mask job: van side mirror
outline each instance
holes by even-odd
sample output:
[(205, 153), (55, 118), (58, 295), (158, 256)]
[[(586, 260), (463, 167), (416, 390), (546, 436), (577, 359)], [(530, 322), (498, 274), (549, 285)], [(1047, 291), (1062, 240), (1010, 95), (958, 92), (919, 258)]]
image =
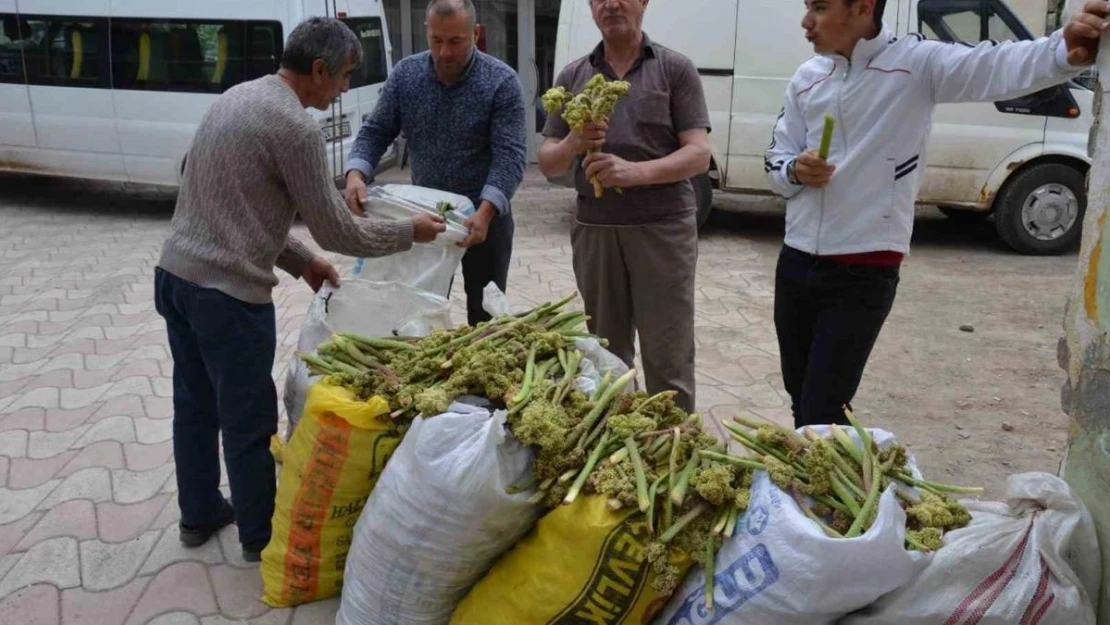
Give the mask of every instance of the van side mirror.
[(1021, 114), (1039, 116), (1058, 117), (1071, 119), (1080, 116), (1079, 106), (1072, 93), (1067, 83), (1044, 89), (1029, 95), (1009, 100), (995, 102), (996, 109), (1003, 113)]

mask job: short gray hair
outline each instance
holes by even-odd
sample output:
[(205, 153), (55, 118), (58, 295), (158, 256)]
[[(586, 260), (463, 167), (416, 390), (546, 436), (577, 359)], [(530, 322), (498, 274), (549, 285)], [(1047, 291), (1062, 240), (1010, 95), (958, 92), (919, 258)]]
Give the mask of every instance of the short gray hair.
[(361, 43), (356, 34), (343, 22), (335, 18), (318, 16), (306, 19), (293, 29), (286, 42), (282, 57), (281, 67), (303, 75), (311, 74), (313, 63), (318, 59), (323, 60), (329, 74), (336, 77), (343, 69), (346, 63), (353, 57), (356, 67), (362, 64), (363, 52)]
[(433, 13), (442, 18), (449, 17), (461, 11), (467, 15), (468, 23), (472, 28), (477, 22), (476, 10), (475, 6), (471, 0), (430, 0), (427, 6), (426, 15), (430, 15)]

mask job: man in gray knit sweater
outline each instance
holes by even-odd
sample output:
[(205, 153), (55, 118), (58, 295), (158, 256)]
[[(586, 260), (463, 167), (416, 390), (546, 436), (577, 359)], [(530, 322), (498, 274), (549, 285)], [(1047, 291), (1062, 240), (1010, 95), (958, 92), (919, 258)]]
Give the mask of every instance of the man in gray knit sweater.
[[(312, 17), (290, 33), (279, 73), (233, 87), (214, 103), (197, 130), (187, 163), (172, 224), (155, 275), (155, 305), (165, 319), (174, 366), (174, 449), (181, 516), (181, 541), (188, 547), (200, 546), (222, 527), (237, 522), (244, 559), (256, 562), (269, 541), (276, 488), (275, 469), (268, 442), (277, 429), (277, 395), (271, 372), (276, 348), (275, 311), (271, 291), (276, 284), (275, 265), (318, 290), (325, 279), (337, 284), (338, 276), (331, 264), (289, 235), (295, 215), (299, 212), (319, 246), (344, 255), (376, 257), (408, 250), (414, 242), (432, 242), (446, 227), (441, 217), (429, 214), (397, 222), (369, 221), (352, 216), (328, 173), (322, 129), (305, 109), (310, 106), (322, 110), (348, 88), (351, 74), (361, 61), (362, 48), (355, 34), (339, 20)], [(219, 492), (220, 474), (218, 442), (221, 432), (232, 500), (230, 505)]]

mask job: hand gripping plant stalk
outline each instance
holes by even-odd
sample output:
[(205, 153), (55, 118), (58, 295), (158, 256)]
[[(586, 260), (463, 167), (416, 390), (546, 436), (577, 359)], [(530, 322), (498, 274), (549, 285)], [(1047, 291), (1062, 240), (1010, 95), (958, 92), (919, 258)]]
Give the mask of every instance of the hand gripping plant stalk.
[[(595, 74), (587, 83), (582, 92), (573, 96), (562, 87), (555, 87), (547, 91), (542, 98), (544, 110), (550, 115), (562, 111), (562, 117), (573, 131), (581, 132), (586, 123), (599, 123), (606, 122), (613, 111), (619, 99), (627, 93), (631, 84), (625, 81), (607, 81), (602, 74)], [(596, 198), (601, 198), (605, 189), (595, 175), (591, 180)], [(591, 148), (586, 155), (597, 151)]]

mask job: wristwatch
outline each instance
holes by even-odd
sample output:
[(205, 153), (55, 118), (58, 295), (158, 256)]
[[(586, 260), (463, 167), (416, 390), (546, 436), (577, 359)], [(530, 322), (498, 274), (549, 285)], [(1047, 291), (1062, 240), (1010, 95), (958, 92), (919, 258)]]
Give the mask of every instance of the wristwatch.
[(801, 182), (797, 179), (795, 170), (796, 160), (797, 159), (793, 159), (786, 164), (785, 173), (787, 179), (790, 184), (797, 186), (801, 186)]

